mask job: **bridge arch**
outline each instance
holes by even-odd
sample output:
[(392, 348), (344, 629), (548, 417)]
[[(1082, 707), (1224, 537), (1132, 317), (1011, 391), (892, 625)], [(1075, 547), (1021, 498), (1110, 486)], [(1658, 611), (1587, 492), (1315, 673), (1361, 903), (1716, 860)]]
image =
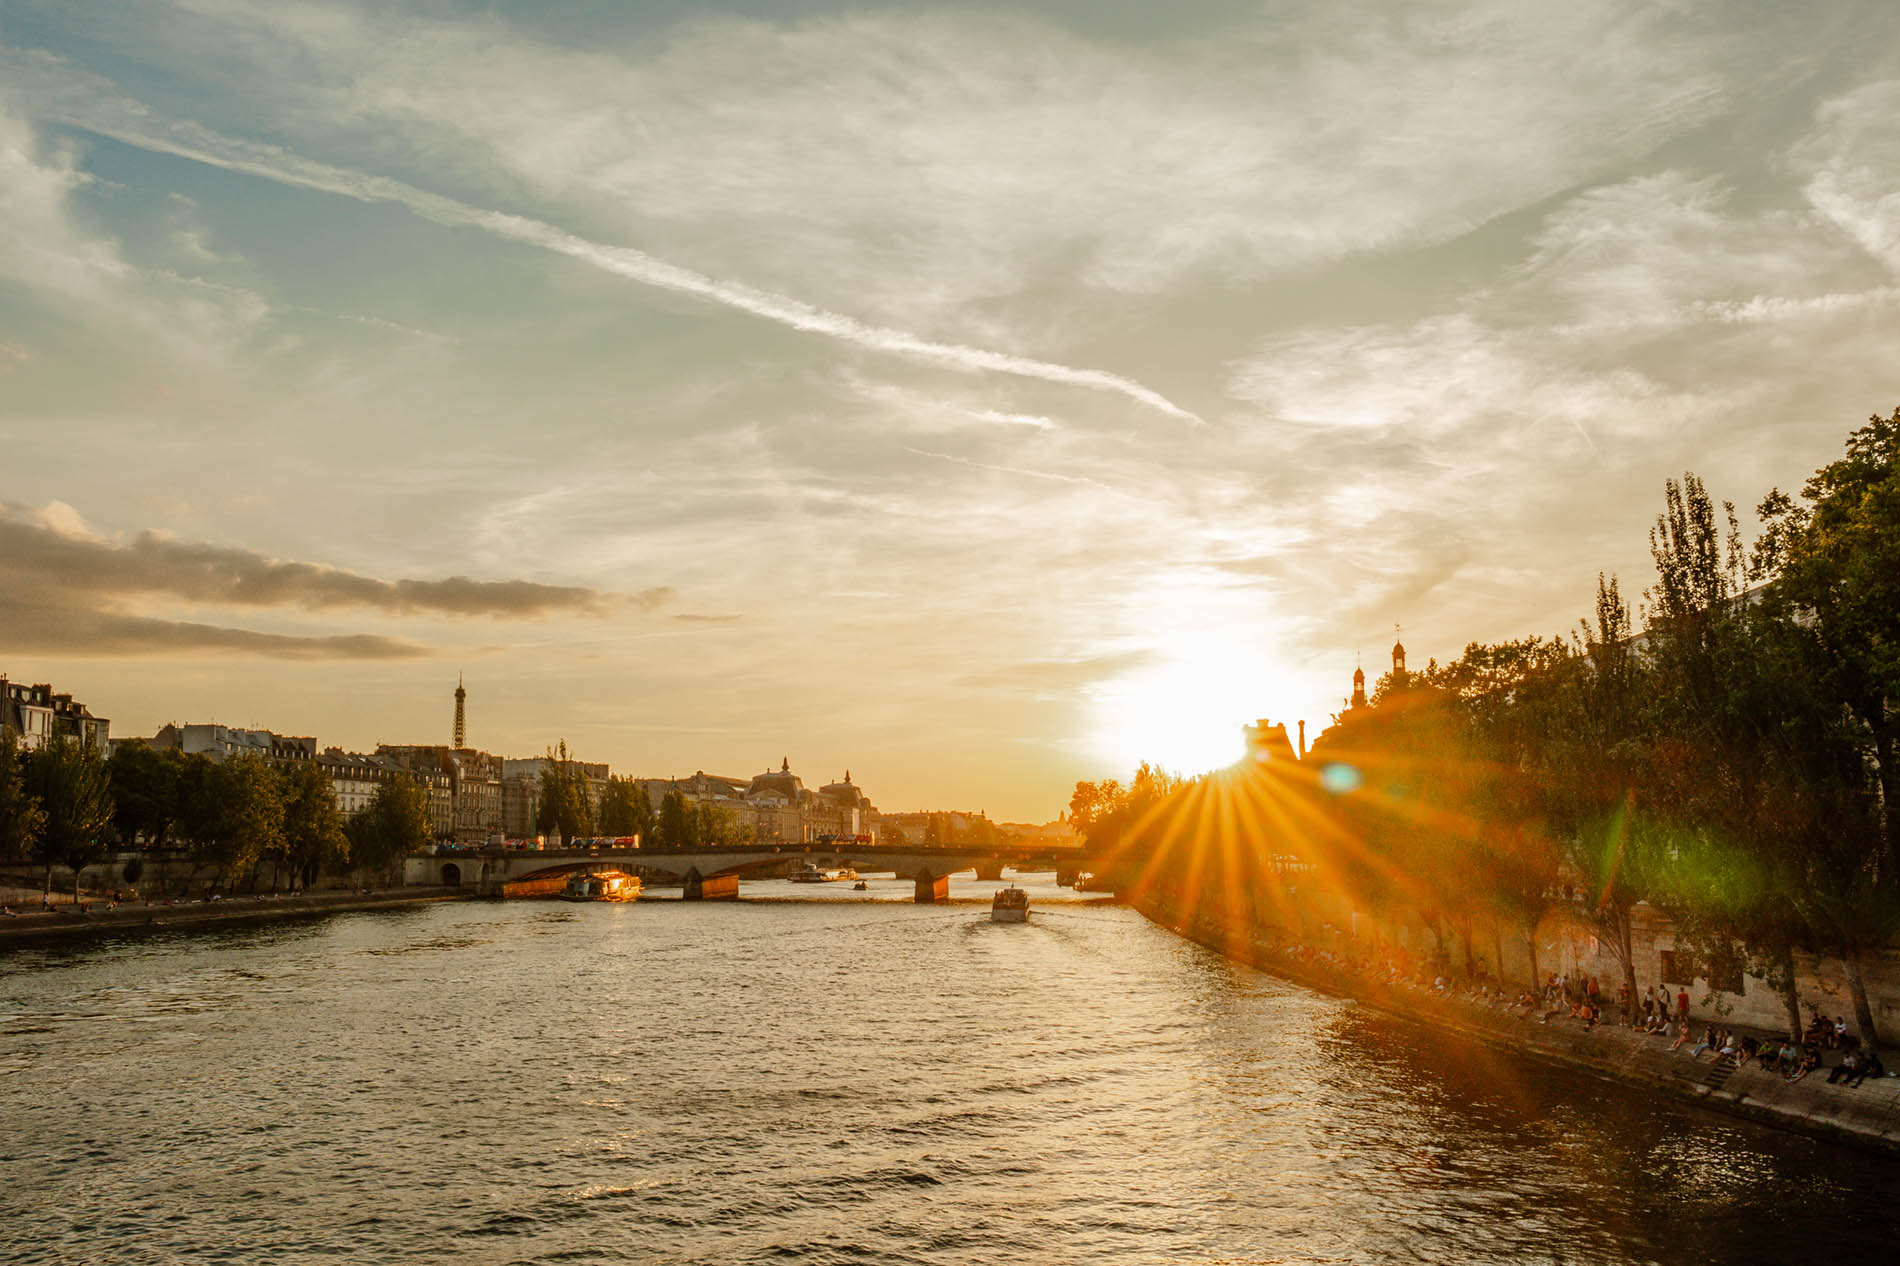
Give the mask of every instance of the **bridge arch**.
[(460, 866), (454, 862), (449, 862), (442, 866), (440, 875), (442, 886), (459, 886), (462, 881), (462, 874)]

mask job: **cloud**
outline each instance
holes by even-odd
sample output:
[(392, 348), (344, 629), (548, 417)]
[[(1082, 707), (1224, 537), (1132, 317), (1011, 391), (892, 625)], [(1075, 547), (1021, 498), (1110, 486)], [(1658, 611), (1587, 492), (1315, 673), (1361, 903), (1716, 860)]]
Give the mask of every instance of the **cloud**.
[(1067, 660), (1046, 660), (1026, 662), (959, 677), (952, 683), (959, 687), (1055, 696), (1067, 695), (1090, 684), (1120, 677), (1132, 671), (1161, 662), (1164, 657), (1152, 649), (1139, 649), (1114, 654)]
[(1575, 184), (1603, 163), (1641, 153), (1719, 112), (1732, 90), (1724, 46), (1669, 13), (1602, 0), (1531, 11), (1505, 0), (1460, 5), (1314, 6), (1232, 14), (1210, 39), (1169, 38), (1139, 46), (1095, 37), (1024, 13), (863, 12), (773, 21), (710, 18), (678, 23), (643, 40), (573, 49), (498, 22), (455, 24), (281, 4), (192, 3), (198, 35), (229, 47), (241, 73), (296, 79), (304, 93), (284, 123), (320, 116), (418, 154), (452, 155), (459, 177), (567, 202), (609, 222), (636, 223), (694, 250), (741, 250), (748, 266), (835, 294), (871, 294), (883, 309), (961, 319), (1056, 272), (1107, 292), (1155, 294), (1191, 278), (1260, 279), (1370, 250), (1441, 240)]
[[(385, 580), (323, 565), (275, 559), (239, 548), (184, 541), (146, 530), (124, 545), (92, 535), (72, 507), (56, 501), (42, 511), (0, 502), (0, 576), (55, 585), (68, 592), (112, 595), (159, 594), (188, 601), (251, 607), (299, 607), (310, 611), (354, 606), (396, 615), (433, 614), (530, 618), (562, 613), (600, 616), (618, 600), (591, 588), (549, 585), (520, 580), (479, 581), (459, 576), (441, 580)], [(656, 588), (631, 596), (631, 604), (652, 611), (673, 597), (671, 589)]]
[(17, 592), (0, 605), (0, 639), (11, 652), (53, 655), (123, 657), (186, 654), (240, 654), (290, 660), (398, 660), (426, 656), (430, 649), (405, 639), (365, 634), (314, 636), (291, 635), (129, 615), (59, 603), (22, 600)]
[(132, 146), (289, 185), (374, 203), (390, 203), (444, 227), (467, 227), (571, 258), (624, 279), (732, 308), (798, 330), (837, 339), (875, 351), (971, 373), (1007, 374), (1119, 395), (1182, 421), (1197, 422), (1201, 419), (1154, 390), (1125, 376), (954, 342), (926, 338), (907, 331), (865, 321), (791, 297), (675, 264), (637, 249), (593, 241), (536, 218), (476, 207), (393, 179), (306, 159), (279, 147), (229, 137), (192, 123), (157, 119), (153, 112), (116, 94), (102, 79), (82, 74), (47, 75), (39, 58), (23, 66), (16, 59), (13, 74), (36, 68), (49, 95), (38, 104), (43, 116)]
[(1817, 113), (1816, 127), (1793, 154), (1797, 167), (1809, 174), (1804, 193), (1815, 210), (1893, 273), (1900, 274), (1900, 136), (1896, 136), (1892, 121), (1900, 115), (1900, 79), (1888, 79), (1860, 86), (1825, 103)]

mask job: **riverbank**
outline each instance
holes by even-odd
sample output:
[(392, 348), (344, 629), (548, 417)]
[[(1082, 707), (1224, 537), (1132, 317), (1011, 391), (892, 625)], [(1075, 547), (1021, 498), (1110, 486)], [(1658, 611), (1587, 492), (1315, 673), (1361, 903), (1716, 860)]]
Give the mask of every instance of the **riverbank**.
[(218, 900), (149, 904), (142, 901), (115, 905), (102, 901), (83, 903), (80, 908), (59, 905), (53, 912), (19, 911), (12, 917), (0, 917), (0, 946), (91, 935), (246, 922), (469, 899), (468, 888), (402, 888), (371, 890), (322, 890), (296, 895), (222, 898)]
[[(1260, 935), (1239, 934), (1216, 921), (1184, 915), (1153, 897), (1128, 902), (1147, 918), (1185, 938), (1267, 973), (1417, 1023), (1448, 1030), (1493, 1046), (1661, 1092), (1711, 1110), (1887, 1154), (1900, 1155), (1900, 1077), (1872, 1078), (1855, 1087), (1828, 1083), (1826, 1066), (1793, 1083), (1752, 1059), (1742, 1066), (1690, 1053), (1693, 1043), (1671, 1051), (1672, 1035), (1648, 1035), (1613, 1022), (1588, 1028), (1565, 1018), (1540, 1023), (1541, 1007), (1530, 1011), (1397, 982), (1379, 981), (1335, 961)], [(1697, 1040), (1710, 1017), (1692, 1018)], [(1827, 1064), (1838, 1063), (1839, 1053), (1831, 1051)]]

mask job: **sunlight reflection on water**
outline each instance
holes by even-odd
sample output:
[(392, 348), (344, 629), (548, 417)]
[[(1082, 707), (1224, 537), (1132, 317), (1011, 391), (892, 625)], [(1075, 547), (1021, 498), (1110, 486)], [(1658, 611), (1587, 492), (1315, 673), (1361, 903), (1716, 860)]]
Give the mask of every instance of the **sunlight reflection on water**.
[(216, 1250), (236, 1260), (784, 1262), (1677, 1261), (1771, 1261), (1817, 1253), (1854, 1261), (1893, 1239), (1900, 1166), (1687, 1111), (1604, 1083), (1462, 1045), (1226, 963), (1119, 908), (1039, 898), (1029, 925), (992, 925), (983, 906), (845, 900), (846, 884), (793, 900), (733, 904), (443, 905), (258, 928), (15, 953), (0, 966), (8, 1145), (0, 1158), (15, 1260), (171, 1261)]

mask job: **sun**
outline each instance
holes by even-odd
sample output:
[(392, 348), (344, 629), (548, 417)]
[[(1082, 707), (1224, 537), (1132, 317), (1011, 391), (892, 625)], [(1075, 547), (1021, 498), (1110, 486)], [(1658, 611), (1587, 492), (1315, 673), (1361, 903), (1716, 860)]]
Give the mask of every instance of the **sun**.
[(1159, 662), (1148, 664), (1095, 688), (1088, 746), (1126, 778), (1143, 760), (1183, 775), (1193, 775), (1230, 764), (1243, 754), (1242, 726), (1265, 714), (1281, 685), (1270, 666), (1260, 661), (1258, 647), (1232, 646), (1217, 638), (1206, 637), (1180, 643)]

